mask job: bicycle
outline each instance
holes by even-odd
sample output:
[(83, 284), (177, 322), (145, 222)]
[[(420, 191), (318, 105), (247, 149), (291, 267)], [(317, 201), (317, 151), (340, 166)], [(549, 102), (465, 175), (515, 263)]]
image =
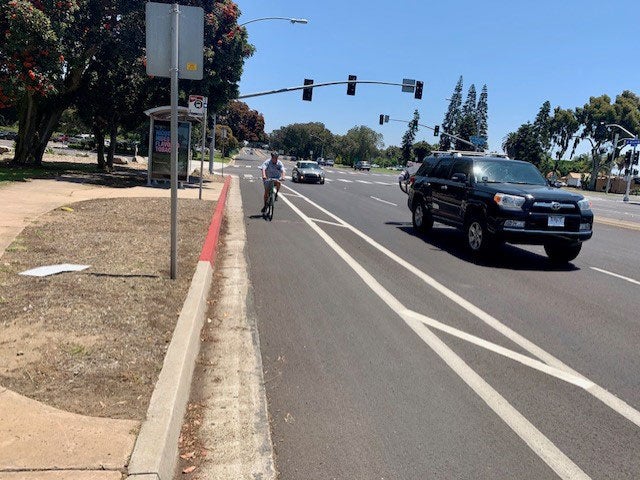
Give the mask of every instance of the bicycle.
[[(268, 184), (269, 193), (268, 195), (266, 207), (267, 207), (263, 215), (264, 219), (271, 221), (273, 217), (275, 198), (277, 191), (275, 181), (276, 179), (270, 178), (265, 180), (265, 184)], [(284, 181), (280, 178), (280, 182)]]

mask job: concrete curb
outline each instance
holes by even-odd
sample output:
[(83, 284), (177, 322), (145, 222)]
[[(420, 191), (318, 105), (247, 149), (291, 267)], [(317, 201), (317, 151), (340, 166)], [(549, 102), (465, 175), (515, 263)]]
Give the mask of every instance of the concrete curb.
[(173, 478), (178, 454), (178, 440), (189, 395), (196, 360), (200, 346), (200, 335), (207, 309), (207, 299), (211, 284), (216, 247), (221, 225), (224, 208), (231, 179), (227, 178), (219, 199), (202, 252), (201, 256), (164, 360), (162, 369), (152, 395), (146, 417), (135, 445), (128, 467), (128, 478), (134, 480), (168, 480)]

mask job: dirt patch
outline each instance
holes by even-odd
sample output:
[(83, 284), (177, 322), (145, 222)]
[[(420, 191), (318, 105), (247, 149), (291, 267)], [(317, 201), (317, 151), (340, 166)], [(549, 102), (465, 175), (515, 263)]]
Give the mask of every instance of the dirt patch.
[[(214, 202), (179, 199), (178, 280), (169, 279), (170, 229), (170, 199), (122, 199), (82, 201), (48, 213), (24, 231), (0, 258), (0, 385), (58, 408), (81, 414), (114, 418), (143, 419), (180, 311), (186, 295), (215, 206)], [(19, 272), (40, 266), (61, 263), (87, 264), (92, 267), (81, 272), (67, 273), (41, 278), (21, 276)], [(78, 173), (79, 180), (123, 187), (135, 182), (136, 172), (130, 172), (124, 181), (121, 174), (87, 178)]]

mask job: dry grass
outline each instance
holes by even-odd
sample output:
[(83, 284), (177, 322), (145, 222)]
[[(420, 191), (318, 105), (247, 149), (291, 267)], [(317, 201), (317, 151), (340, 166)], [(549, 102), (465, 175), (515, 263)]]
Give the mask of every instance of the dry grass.
[[(213, 202), (180, 199), (179, 211), (178, 280), (169, 280), (170, 250), (169, 199), (129, 199), (95, 200), (68, 205), (73, 209), (58, 209), (47, 214), (25, 230), (0, 259), (0, 385), (59, 408), (81, 414), (117, 418), (143, 419), (194, 270), (215, 206)], [(17, 273), (31, 268), (60, 263), (88, 264), (90, 268), (81, 272), (67, 273), (41, 278), (22, 276)], [(124, 182), (128, 186), (133, 180), (116, 174), (91, 179), (102, 184)]]

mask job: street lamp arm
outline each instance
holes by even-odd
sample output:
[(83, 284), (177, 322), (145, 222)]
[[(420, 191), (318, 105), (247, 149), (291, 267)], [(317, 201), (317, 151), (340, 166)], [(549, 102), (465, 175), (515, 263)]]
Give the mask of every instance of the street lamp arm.
[(303, 24), (307, 24), (309, 20), (301, 18), (300, 19), (296, 18), (284, 17), (263, 17), (261, 18), (253, 19), (246, 22), (244, 22), (238, 25), (239, 26), (244, 26), (250, 23), (267, 20), (284, 20), (288, 21), (293, 24), (298, 23)]
[(618, 124), (606, 124), (605, 126), (608, 128), (612, 127), (616, 127), (620, 129), (629, 135), (633, 138), (637, 138), (637, 135), (632, 133), (625, 128)]

